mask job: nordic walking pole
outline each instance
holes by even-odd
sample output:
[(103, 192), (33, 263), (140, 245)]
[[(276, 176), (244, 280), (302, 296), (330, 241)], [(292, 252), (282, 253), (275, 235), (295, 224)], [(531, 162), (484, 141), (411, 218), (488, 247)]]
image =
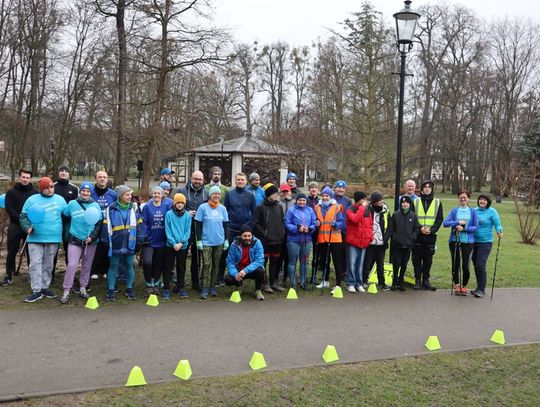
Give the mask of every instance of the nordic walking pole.
[(496, 273), (498, 261), (499, 253), (501, 239), (499, 236), (497, 246), (495, 263), (494, 267), (494, 271), (492, 281), (492, 285), (491, 296), (490, 300), (492, 300), (493, 299), (494, 287), (496, 277)]
[[(458, 231), (454, 229), (455, 246), (454, 247), (453, 260), (451, 278), (451, 295), (454, 295), (454, 268), (459, 266), (457, 263), (458, 242), (458, 237), (459, 233)], [(458, 281), (459, 283), (459, 279), (458, 277)]]
[[(28, 239), (30, 235), (28, 234), (27, 234), (20, 252), (20, 256), (18, 265), (16, 270), (14, 274), (17, 275), (19, 275), (22, 262), (22, 258), (24, 257), (25, 249), (26, 248)], [(33, 228), (33, 225), (31, 225), (30, 228)]]

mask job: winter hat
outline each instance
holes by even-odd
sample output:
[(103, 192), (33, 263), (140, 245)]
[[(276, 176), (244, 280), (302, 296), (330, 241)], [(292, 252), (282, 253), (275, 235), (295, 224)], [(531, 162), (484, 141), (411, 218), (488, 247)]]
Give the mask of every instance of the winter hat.
[(346, 181), (342, 180), (338, 180), (337, 182), (336, 180), (335, 187), (339, 187), (346, 188), (347, 184), (346, 185)]
[(492, 201), (489, 195), (484, 194), (480, 194), (477, 200), (477, 204), (479, 207), (479, 200), (482, 198), (486, 200), (487, 202), (486, 208), (490, 208)]
[(218, 166), (213, 166), (215, 167), (210, 168), (210, 175), (213, 175), (214, 173), (218, 173), (222, 174), (223, 173), (222, 169)]
[(400, 207), (403, 202), (408, 202), (411, 207), (413, 203), (412, 200), (409, 196), (405, 195), (400, 198)]
[(356, 191), (353, 196), (354, 198), (354, 202), (357, 202), (361, 200), (366, 198), (367, 196), (365, 192), (361, 191)]
[(54, 185), (53, 181), (48, 177), (42, 177), (39, 181), (38, 183), (39, 191), (42, 192), (49, 187), (53, 187)]
[(316, 181), (312, 181), (308, 184), (308, 188), (316, 187), (317, 188), (319, 187), (317, 182)]
[(372, 204), (375, 203), (379, 202), (383, 200), (383, 196), (381, 192), (377, 191), (374, 191), (371, 193), (370, 200)]
[(249, 181), (255, 180), (256, 179), (260, 179), (260, 175), (258, 173), (254, 172), (249, 175)]
[(330, 187), (326, 186), (322, 189), (321, 194), (321, 195), (326, 194), (330, 196), (331, 198), (333, 194), (333, 193)]
[(287, 191), (291, 191), (291, 189), (289, 185), (287, 184), (281, 184), (280, 187), (280, 191), (282, 192)]
[(434, 183), (430, 180), (424, 180), (421, 185), (420, 190), (422, 190), (423, 189), (425, 185), (429, 184), (432, 190), (434, 189)]
[(126, 193), (131, 192), (132, 192), (132, 189), (128, 186), (124, 184), (123, 184), (116, 187), (115, 191), (117, 195), (118, 199), (123, 195)]
[(164, 181), (160, 183), (159, 186), (160, 187), (164, 190), (170, 190), (171, 188), (171, 184), (169, 182), (165, 181)]
[(293, 172), (289, 172), (286, 177), (286, 181), (287, 180), (291, 178), (295, 178), (293, 179), (298, 180), (298, 176)]
[(271, 185), (265, 189), (265, 194), (266, 198), (270, 197), (272, 195), (279, 192), (276, 186), (272, 184), (273, 185)]
[(215, 193), (219, 193), (221, 196), (221, 189), (217, 186), (212, 186), (209, 190), (209, 195), (211, 195)]
[(92, 186), (91, 182), (87, 181), (84, 181), (80, 186), (80, 191), (84, 189), (88, 189), (88, 190), (92, 191)]
[(266, 184), (263, 186), (264, 191), (265, 190), (266, 192), (266, 189), (275, 184), (272, 183), (270, 182)]
[(160, 175), (164, 175), (175, 174), (175, 172), (171, 170), (171, 169), (167, 167), (168, 168), (164, 168), (160, 171)]
[(303, 193), (299, 193), (296, 197), (296, 202), (300, 199), (307, 199), (307, 196)]
[(163, 196), (164, 194), (164, 190), (160, 186), (156, 186), (152, 188), (151, 192), (152, 194), (157, 191), (158, 192)]
[(70, 168), (68, 166), (64, 165), (63, 165), (58, 168), (58, 172), (63, 171), (70, 173)]
[(175, 205), (179, 202), (185, 203), (184, 204), (185, 206), (186, 202), (186, 197), (181, 193), (176, 193), (174, 196), (173, 200), (173, 204)]
[(247, 232), (253, 233), (252, 228), (247, 224), (243, 224), (240, 229), (240, 234)]

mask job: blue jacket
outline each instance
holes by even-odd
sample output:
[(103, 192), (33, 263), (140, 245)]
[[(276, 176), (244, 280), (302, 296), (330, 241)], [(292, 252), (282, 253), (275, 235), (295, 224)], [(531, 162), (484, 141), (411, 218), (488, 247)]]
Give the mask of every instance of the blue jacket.
[(165, 216), (171, 207), (169, 201), (162, 201), (159, 206), (155, 206), (152, 199), (142, 208), (142, 218), (145, 225), (146, 234), (149, 245), (153, 248), (160, 248), (165, 246), (166, 239), (165, 232)]
[(109, 243), (109, 256), (126, 254), (131, 255), (135, 254), (137, 244), (143, 243), (145, 236), (145, 230), (143, 221), (138, 211), (135, 209), (132, 203), (127, 210), (120, 209), (116, 201), (106, 209), (101, 232), (101, 241)]
[[(260, 267), (264, 268), (264, 250), (261, 241), (254, 236), (249, 250), (250, 264), (243, 269), (248, 274), (254, 271)], [(234, 278), (240, 270), (237, 269), (237, 265), (240, 261), (242, 256), (242, 248), (241, 237), (237, 237), (229, 248), (226, 261), (229, 275)]]
[(265, 198), (265, 192), (263, 188), (259, 186), (255, 188), (251, 185), (250, 185), (245, 189), (248, 189), (254, 196), (256, 202), (256, 206), (258, 206)]
[(192, 218), (187, 210), (184, 210), (183, 214), (181, 215), (173, 208), (166, 213), (165, 218), (165, 232), (167, 240), (166, 247), (172, 247), (181, 242), (183, 245), (181, 250), (188, 250), (188, 243), (191, 232)]
[[(479, 224), (477, 212), (471, 208), (469, 208), (471, 216), (469, 222), (461, 233), (466, 232), (468, 238), (466, 243), (474, 243), (474, 234), (478, 228)], [(452, 242), (456, 241), (454, 231), (459, 222), (457, 218), (457, 214), (458, 208), (454, 207), (447, 216), (443, 223), (443, 227), (452, 227), (452, 232), (450, 235), (449, 241)]]
[[(62, 242), (62, 235), (63, 229), (61, 216), (67, 204), (63, 197), (54, 193), (52, 196), (45, 196), (42, 194), (34, 194), (27, 199), (24, 204), (19, 219), (21, 227), (25, 231), (32, 226), (32, 234), (28, 236), (27, 243), (58, 243)], [(45, 216), (42, 222), (36, 225), (32, 225), (28, 216), (28, 212), (33, 205), (42, 206), (45, 210)]]
[(499, 215), (495, 208), (491, 207), (486, 209), (477, 207), (474, 210), (477, 214), (479, 222), (479, 227), (474, 233), (474, 238), (476, 243), (482, 243), (493, 242), (493, 229), (494, 227), (497, 233), (502, 233), (502, 226)]
[(224, 206), (227, 210), (229, 218), (229, 229), (238, 232), (243, 224), (253, 225), (253, 218), (256, 206), (255, 196), (247, 189), (233, 188), (227, 194), (224, 201)]
[[(317, 227), (315, 212), (308, 206), (300, 207), (296, 204), (289, 208), (285, 216), (285, 228), (287, 232), (287, 241), (299, 243), (307, 243), (312, 241), (312, 235)], [(306, 225), (309, 229), (309, 233), (300, 233), (297, 226), (301, 224)]]

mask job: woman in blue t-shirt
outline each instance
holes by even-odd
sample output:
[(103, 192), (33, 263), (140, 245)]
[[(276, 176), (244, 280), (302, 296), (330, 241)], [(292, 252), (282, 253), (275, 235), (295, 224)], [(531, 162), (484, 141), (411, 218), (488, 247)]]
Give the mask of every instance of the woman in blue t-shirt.
[[(468, 190), (463, 190), (458, 194), (459, 200), (459, 206), (452, 209), (444, 221), (443, 226), (452, 228), (449, 241), (450, 253), (451, 253), (452, 271), (454, 285), (453, 289), (455, 294), (464, 296), (468, 295), (467, 283), (470, 277), (470, 271), (469, 267), (474, 245), (474, 233), (478, 227), (478, 221), (477, 212), (468, 206), (470, 195)], [(462, 275), (460, 275), (460, 261), (461, 263)]]
[(479, 222), (479, 226), (474, 235), (475, 240), (473, 254), (472, 258), (474, 266), (477, 283), (477, 289), (470, 291), (476, 298), (481, 298), (485, 295), (486, 281), (487, 279), (486, 264), (492, 248), (493, 242), (493, 230), (494, 228), (500, 240), (503, 236), (503, 231), (499, 215), (495, 208), (491, 207), (492, 202), (489, 195), (481, 194), (477, 200), (478, 207), (474, 209), (477, 214)]

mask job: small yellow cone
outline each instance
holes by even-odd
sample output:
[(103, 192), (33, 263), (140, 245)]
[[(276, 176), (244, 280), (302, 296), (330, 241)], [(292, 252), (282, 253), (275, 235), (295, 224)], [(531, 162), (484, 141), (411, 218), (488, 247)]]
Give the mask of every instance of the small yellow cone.
[(259, 370), (264, 368), (267, 367), (266, 361), (265, 360), (264, 355), (258, 352), (254, 352), (249, 363), (250, 367), (254, 370)]
[(155, 294), (151, 294), (148, 298), (146, 305), (156, 307), (160, 304), (159, 303), (157, 296)]
[(367, 292), (373, 294), (377, 294), (378, 292), (377, 287), (375, 283), (370, 283), (372, 284), (369, 284)]
[(140, 386), (145, 385), (147, 384), (143, 374), (142, 369), (138, 366), (134, 366), (131, 371), (128, 378), (127, 382), (125, 386), (127, 387), (136, 386)]
[(188, 360), (180, 360), (173, 374), (175, 376), (179, 378), (184, 380), (188, 380), (192, 375), (192, 372), (190, 364)]
[(86, 303), (85, 308), (91, 309), (93, 310), (98, 308), (99, 306), (99, 304), (96, 297), (94, 296), (90, 297), (89, 297)]
[(506, 343), (504, 333), (502, 330), (496, 329), (498, 330), (495, 330), (491, 338), (489, 339), (493, 342), (500, 345), (504, 345)]
[(387, 286), (391, 286), (393, 282), (393, 273), (389, 274), (385, 272), (385, 283)]
[(289, 299), (294, 300), (298, 299), (297, 293), (295, 289), (294, 288), (290, 288), (286, 297), (286, 299)]
[(434, 351), (442, 349), (441, 348), (441, 346), (439, 340), (437, 336), (429, 336), (429, 337), (425, 344), (426, 348), (430, 351)]
[(341, 299), (343, 298), (343, 294), (342, 289), (340, 286), (336, 286), (334, 291), (332, 295), (334, 298)]
[(323, 360), (327, 363), (330, 363), (339, 360), (339, 357), (336, 350), (335, 346), (331, 345), (327, 345), (324, 351), (322, 356)]
[(370, 275), (369, 274), (368, 283), (376, 283), (378, 282), (378, 278), (376, 273), (373, 269)]
[(239, 291), (233, 291), (230, 298), (230, 301), (237, 303), (241, 302), (241, 298), (240, 293)]

